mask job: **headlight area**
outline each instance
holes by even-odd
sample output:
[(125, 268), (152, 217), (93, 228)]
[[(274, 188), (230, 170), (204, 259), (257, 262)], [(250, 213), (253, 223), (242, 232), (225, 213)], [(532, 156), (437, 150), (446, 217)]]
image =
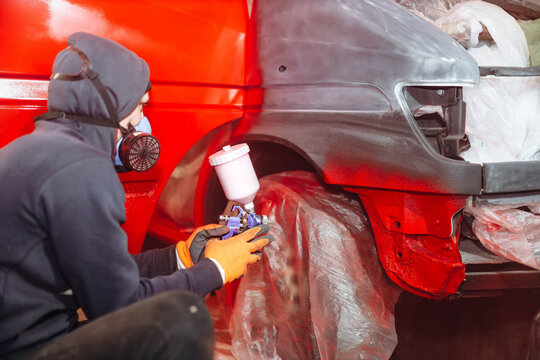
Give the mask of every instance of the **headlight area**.
[(449, 158), (463, 160), (460, 155), (463, 151), (467, 150), (470, 146), (465, 130), (466, 118), (466, 104), (463, 100), (463, 91), (462, 87), (457, 87), (407, 86), (403, 88), (403, 96), (408, 108), (418, 127), (424, 135), (430, 145), (439, 153)]

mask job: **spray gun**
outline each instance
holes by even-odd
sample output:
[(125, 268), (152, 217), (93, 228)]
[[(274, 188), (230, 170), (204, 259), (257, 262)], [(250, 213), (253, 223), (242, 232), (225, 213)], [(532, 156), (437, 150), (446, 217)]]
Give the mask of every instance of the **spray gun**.
[(219, 220), (226, 223), (230, 230), (228, 234), (224, 235), (222, 239), (228, 238), (258, 225), (268, 222), (268, 218), (264, 215), (259, 215), (255, 213), (253, 201), (260, 186), (249, 155), (250, 150), (248, 145), (244, 143), (232, 146), (226, 145), (219, 151), (209, 157), (210, 166), (214, 166), (220, 182), (228, 200), (241, 204), (232, 206), (231, 215), (221, 215)]

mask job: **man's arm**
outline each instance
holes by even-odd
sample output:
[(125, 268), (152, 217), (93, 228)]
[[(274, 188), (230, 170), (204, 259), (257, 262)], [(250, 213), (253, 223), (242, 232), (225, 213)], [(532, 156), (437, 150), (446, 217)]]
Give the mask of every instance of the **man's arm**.
[(132, 256), (138, 267), (140, 276), (143, 277), (152, 278), (156, 276), (170, 275), (175, 271), (179, 269), (178, 267), (176, 255), (176, 245), (172, 245), (164, 248), (148, 250)]
[(106, 159), (96, 157), (76, 162), (62, 169), (49, 178), (43, 185), (40, 194), (40, 203), (43, 214), (42, 221), (50, 230), (50, 237), (63, 275), (72, 288), (77, 300), (89, 318), (94, 318), (127, 305), (143, 298), (168, 290), (183, 289), (204, 295), (222, 285), (221, 275), (212, 261), (207, 259), (186, 270), (176, 271), (166, 276), (159, 276), (149, 279), (140, 277), (137, 265), (127, 250), (127, 237), (121, 226), (125, 219), (124, 196), (123, 189), (113, 168)]

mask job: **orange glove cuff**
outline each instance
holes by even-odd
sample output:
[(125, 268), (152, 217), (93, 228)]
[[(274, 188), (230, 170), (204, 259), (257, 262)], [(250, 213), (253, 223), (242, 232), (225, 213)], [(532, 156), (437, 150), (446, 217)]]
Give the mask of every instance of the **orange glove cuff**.
[(189, 246), (191, 245), (191, 241), (187, 240), (178, 242), (176, 246), (176, 250), (179, 257), (183, 264), (186, 268), (189, 268), (194, 265), (189, 250)]

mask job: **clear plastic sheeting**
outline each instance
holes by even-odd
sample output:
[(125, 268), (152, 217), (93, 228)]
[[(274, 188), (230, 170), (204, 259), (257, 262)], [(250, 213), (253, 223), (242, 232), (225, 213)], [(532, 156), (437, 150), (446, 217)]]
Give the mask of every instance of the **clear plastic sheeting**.
[[(497, 77), (489, 76), (481, 78), (479, 83), (472, 87), (464, 87), (463, 94), (467, 107), (466, 131), (471, 147), (460, 155), (466, 160), (475, 163), (540, 160), (540, 122), (537, 117), (540, 112), (540, 77)], [(525, 34), (516, 20), (500, 7), (483, 1), (453, 1), (395, 0), (415, 12), (420, 11), (426, 16), (434, 20), (434, 24), (468, 48), (469, 52), (480, 66), (500, 66), (529, 67), (529, 54)], [(419, 109), (420, 114), (441, 111), (435, 107)], [(488, 32), (493, 41), (479, 40), (481, 32)]]
[(525, 205), (516, 209), (516, 205), (506, 206), (475, 207), (470, 204), (467, 205), (465, 211), (474, 216), (473, 226), (473, 230), (475, 234), (481, 242), (487, 249), (500, 256), (540, 270), (540, 203)]
[[(488, 163), (510, 161), (540, 160), (540, 123), (537, 118), (540, 113), (540, 77), (498, 77), (488, 76), (481, 79), (479, 84), (464, 89), (464, 99), (467, 105), (467, 118), (466, 131), (471, 145), (470, 149), (461, 154), (465, 160), (476, 163)], [(525, 36), (522, 29), (514, 18), (497, 6), (479, 1), (459, 3), (435, 22), (437, 26), (462, 43), (467, 43), (468, 50), (480, 66), (500, 66), (523, 67), (529, 66), (529, 53)], [(508, 206), (467, 207), (466, 211), (474, 216), (473, 231), (484, 246), (497, 255), (535, 268), (540, 269), (540, 218), (538, 204), (520, 204)], [(486, 28), (493, 40), (492, 42), (479, 40), (479, 35)]]
[(421, 17), (426, 17), (432, 20), (437, 19), (458, 3), (464, 0), (393, 0), (397, 3), (407, 8), (417, 14), (422, 15)]
[[(540, 123), (537, 118), (540, 111), (540, 77), (498, 77), (488, 76), (481, 79), (475, 87), (464, 87), (464, 99), (467, 105), (467, 114), (466, 131), (472, 148), (460, 154), (465, 160), (476, 163), (514, 161), (540, 160)], [(529, 55), (525, 35), (516, 20), (502, 9), (495, 5), (480, 1), (471, 1), (458, 4), (435, 22), (438, 26), (456, 39), (468, 42), (469, 52), (480, 66), (500, 66), (525, 67), (529, 65)], [(479, 35), (483, 30), (484, 26), (493, 38), (493, 42), (479, 41)]]
[(464, 88), (464, 99), (467, 104), (467, 118), (466, 131), (472, 148), (460, 154), (465, 160), (476, 163), (486, 163), (512, 161), (540, 160), (540, 122), (538, 116), (540, 112), (540, 77), (526, 78), (502, 78), (489, 77), (481, 79), (480, 83), (472, 88)]
[(339, 192), (326, 191), (312, 173), (298, 171), (267, 176), (261, 180), (261, 188), (256, 199), (256, 210), (269, 216), (275, 241), (264, 249), (262, 260), (250, 267), (240, 283), (230, 324), (233, 355), (239, 359), (389, 359), (397, 343), (394, 321), (394, 309), (400, 290), (386, 277), (378, 259), (375, 243), (366, 214), (359, 200)]
[[(437, 26), (462, 43), (467, 39), (469, 52), (476, 59), (480, 66), (505, 66), (524, 67), (529, 66), (529, 53), (525, 34), (515, 19), (500, 7), (483, 1), (471, 1), (458, 4), (434, 22)], [(479, 36), (483, 29), (482, 25), (486, 28), (495, 44), (479, 42)], [(483, 56), (488, 48), (488, 56)]]

